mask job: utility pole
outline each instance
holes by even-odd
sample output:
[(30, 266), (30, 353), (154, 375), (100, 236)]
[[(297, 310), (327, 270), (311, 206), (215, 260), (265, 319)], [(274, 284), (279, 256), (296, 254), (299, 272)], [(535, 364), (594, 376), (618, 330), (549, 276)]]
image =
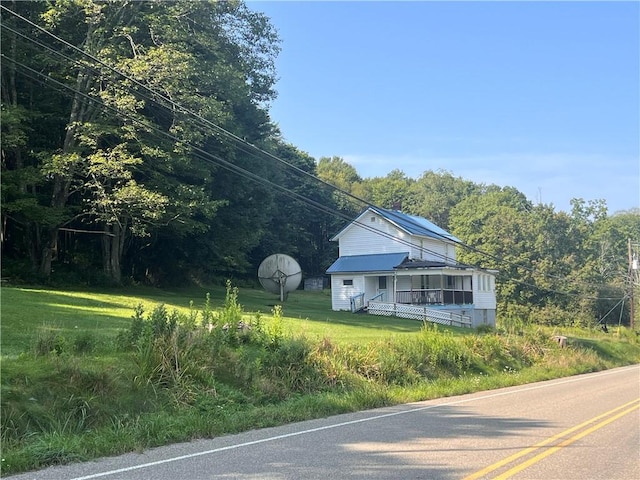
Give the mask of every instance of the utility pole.
[(628, 240), (628, 250), (629, 272), (629, 279), (628, 277), (630, 292), (629, 290), (630, 306), (630, 327), (633, 331), (635, 324), (635, 305), (634, 292), (640, 270), (639, 269), (639, 265), (640, 261), (638, 257), (637, 245), (632, 244), (631, 237)]

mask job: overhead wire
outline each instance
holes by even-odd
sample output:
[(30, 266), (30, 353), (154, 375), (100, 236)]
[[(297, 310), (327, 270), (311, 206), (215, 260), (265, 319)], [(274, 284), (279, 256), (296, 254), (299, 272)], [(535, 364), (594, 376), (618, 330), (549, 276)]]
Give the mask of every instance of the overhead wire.
[[(182, 113), (190, 115), (201, 123), (246, 146), (250, 147), (259, 153), (279, 162), (295, 171), (321, 183), (363, 205), (379, 208), (376, 205), (328, 182), (262, 149), (216, 124), (153, 89), (134, 78), (124, 73), (91, 54), (70, 43), (58, 36), (5, 7), (0, 5), (2, 9), (6, 10), (25, 22), (59, 42), (97, 63), (105, 67), (154, 95), (150, 97), (141, 95), (149, 100), (157, 102), (156, 97), (168, 103)], [(488, 256), (497, 261), (498, 258), (458, 240), (453, 241), (463, 247)], [(59, 52), (52, 50), (57, 54), (62, 56), (69, 60), (78, 61)], [(436, 235), (452, 240), (436, 232), (432, 232)], [(46, 46), (40, 42), (36, 42), (41, 46)], [(246, 153), (251, 153), (250, 151), (242, 150)], [(24, 37), (31, 41), (29, 37)]]
[[(255, 152), (268, 157), (278, 162), (300, 174), (322, 183), (326, 186), (333, 189), (338, 190), (343, 194), (363, 204), (374, 205), (344, 190), (340, 189), (334, 185), (268, 152), (251, 143), (185, 107), (172, 99), (134, 78), (108, 64), (94, 55), (74, 45), (15, 12), (0, 4), (1, 9), (5, 10), (36, 29), (42, 33), (47, 35), (56, 41), (66, 46), (126, 79), (135, 85), (152, 94), (146, 98), (157, 103), (159, 99), (176, 109), (178, 112), (186, 114), (194, 118), (201, 124), (213, 129), (218, 133), (238, 143), (242, 146), (247, 146)], [(250, 151), (242, 150), (246, 153), (251, 153)]]
[[(218, 156), (193, 145), (189, 145), (195, 153), (196, 157), (206, 162), (214, 164), (250, 180), (278, 190), (284, 195), (304, 203), (326, 214), (340, 217), (345, 220), (349, 221), (351, 216), (333, 209), (267, 179), (250, 171), (236, 165)], [(1, 53), (1, 57), (11, 61), (16, 65), (31, 73), (30, 78), (36, 81), (39, 76), (48, 84), (54, 84), (59, 87), (58, 91), (66, 90), (81, 96), (86, 100), (97, 103), (102, 107), (141, 125), (145, 128), (154, 130), (158, 134), (175, 141), (181, 141), (178, 137), (132, 116), (100, 102), (95, 98), (70, 86), (49, 77)], [(418, 247), (410, 242), (374, 228), (362, 222), (353, 222), (359, 226), (375, 234), (384, 236), (408, 247), (418, 249), (447, 261), (451, 259), (440, 253), (423, 247)]]
[[(178, 111), (196, 119), (201, 125), (209, 127), (240, 144), (241, 147), (248, 146), (251, 150), (241, 148), (241, 151), (251, 155), (260, 154), (278, 162), (297, 173), (305, 176), (365, 206), (379, 208), (374, 204), (351, 193), (298, 167), (247, 141), (196, 113), (132, 77), (124, 73), (91, 54), (81, 49), (31, 21), (5, 7), (0, 5), (0, 8), (4, 9), (48, 36), (119, 75), (153, 95), (147, 96), (137, 92), (147, 99), (156, 102), (158, 98), (172, 106)], [(431, 232), (435, 235), (464, 247), (474, 249), (474, 247), (465, 244), (457, 239), (453, 239), (436, 232)], [(73, 61), (77, 60), (54, 50), (55, 53)], [(45, 47), (41, 42), (36, 42)], [(31, 41), (32, 39), (24, 37)]]
[[(286, 196), (306, 204), (323, 213), (333, 216), (337, 216), (370, 232), (390, 239), (411, 249), (415, 249), (429, 254), (433, 257), (440, 258), (446, 262), (452, 259), (438, 252), (425, 248), (372, 227), (365, 223), (353, 219), (349, 215), (331, 208), (302, 195), (232, 163), (210, 152), (205, 151), (196, 146), (190, 145), (193, 149), (196, 157), (206, 162), (216, 165), (250, 180), (275, 189)], [(80, 95), (86, 100), (96, 103), (103, 108), (139, 124), (145, 128), (150, 129), (161, 135), (174, 141), (181, 141), (178, 137), (142, 120), (103, 103), (97, 99), (68, 85), (46, 76), (42, 73), (2, 54), (2, 58), (9, 60), (21, 68), (30, 72), (29, 78), (39, 81), (38, 77), (46, 84), (54, 84), (58, 86), (57, 91), (62, 92), (63, 90)], [(547, 292), (573, 296), (584, 296), (577, 293), (559, 291), (531, 284), (518, 279), (508, 278), (519, 284)], [(391, 211), (383, 209), (388, 216), (398, 215)]]
[[(256, 158), (261, 158), (257, 154), (267, 157), (278, 162), (282, 165), (298, 174), (304, 175), (349, 198), (368, 207), (379, 208), (375, 205), (312, 174), (294, 165), (251, 143), (216, 124), (117, 69), (91, 54), (79, 48), (4, 6), (0, 7), (48, 36), (117, 74), (137, 85), (150, 94), (135, 90), (135, 94), (166, 108), (168, 103), (175, 111), (171, 113), (178, 112), (196, 120), (200, 127), (210, 128), (228, 140), (232, 140), (239, 150)], [(218, 165), (240, 174), (248, 178), (255, 176), (254, 180), (264, 184), (263, 178), (234, 164), (190, 144), (198, 153), (200, 159), (204, 155), (214, 158)], [(453, 238), (441, 234), (437, 232), (431, 232), (437, 236), (500, 263), (508, 263), (504, 259), (484, 251)], [(4, 25), (3, 28), (7, 29), (59, 56), (76, 63), (81, 61), (71, 57)], [(327, 214), (338, 215), (348, 221), (351, 217), (319, 204), (314, 206)], [(446, 260), (449, 258), (432, 250), (418, 247), (414, 244), (406, 243), (410, 247), (420, 249), (424, 252)], [(314, 201), (289, 190), (288, 195), (309, 204)], [(543, 287), (535, 286), (546, 291), (560, 294), (573, 295), (577, 294), (547, 289)], [(358, 225), (377, 234), (384, 233), (365, 224)], [(533, 273), (539, 273), (529, 266), (513, 264), (518, 268), (522, 268)], [(565, 278), (545, 273), (545, 277), (563, 281)], [(270, 186), (283, 192), (283, 187), (270, 181)], [(394, 211), (383, 209), (392, 215)], [(170, 137), (174, 140), (182, 141), (176, 137)], [(510, 279), (519, 283), (518, 279)], [(69, 87), (61, 83), (64, 88)], [(119, 115), (124, 114), (118, 110)], [(158, 129), (160, 133), (167, 134)], [(100, 72), (94, 67), (95, 72)]]
[[(88, 55), (91, 59), (98, 62), (107, 67), (113, 71), (126, 78), (128, 78), (142, 86), (147, 90), (155, 94), (154, 97), (164, 97), (160, 94), (159, 94), (154, 90), (144, 85), (129, 77), (91, 55), (90, 55), (56, 36), (45, 30), (41, 30), (57, 39), (61, 41), (66, 45), (71, 47), (86, 56)], [(376, 206), (359, 198), (354, 196), (348, 192), (341, 190), (334, 186), (308, 173), (309, 172), (301, 171), (315, 179), (320, 181), (344, 194), (371, 206), (375, 207)], [(284, 161), (261, 149), (252, 144), (250, 144), (244, 140), (232, 134), (231, 134), (234, 138), (238, 140), (242, 143), (259, 150), (260, 152), (275, 158), (288, 165), (299, 170), (298, 167), (292, 165)], [(199, 115), (192, 112), (175, 102), (167, 98), (173, 106), (180, 106), (179, 110), (201, 120), (205, 120)], [(45, 45), (40, 42), (35, 42), (45, 47), (50, 51), (58, 55), (60, 55), (71, 61), (77, 62), (78, 60), (74, 59), (63, 54), (53, 49), (49, 48)], [(460, 242), (455, 242), (466, 248), (470, 248), (482, 254), (492, 256), (475, 248)], [(443, 256), (437, 252), (432, 251), (423, 248), (421, 249), (427, 253), (430, 253), (441, 258), (447, 259), (447, 257)], [(20, 35), (24, 38), (32, 41), (34, 40), (30, 38), (21, 34)], [(365, 225), (364, 227), (370, 230), (374, 230), (378, 233), (380, 232), (375, 229), (371, 229)], [(498, 261), (503, 261), (498, 256), (493, 258)], [(146, 98), (153, 101), (157, 101), (153, 98), (147, 96)], [(246, 153), (253, 153), (244, 149), (240, 149)], [(555, 293), (560, 293), (571, 294), (566, 292), (555, 291)], [(408, 246), (415, 248), (416, 246), (412, 244), (408, 244)], [(437, 235), (441, 235), (437, 232), (432, 232)], [(452, 238), (446, 237), (450, 242)], [(223, 129), (221, 129), (227, 133), (231, 133)], [(275, 184), (272, 184), (272, 186), (279, 187)], [(30, 23), (35, 26), (39, 27), (31, 22)], [(550, 290), (545, 288), (545, 291), (550, 291)], [(536, 286), (537, 289), (542, 287)], [(122, 111), (117, 113), (122, 114)], [(217, 127), (218, 125), (212, 124), (213, 125)], [(347, 216), (343, 218), (348, 219)], [(219, 162), (222, 159), (218, 159)], [(548, 273), (547, 276), (551, 276)], [(453, 239), (454, 242), (457, 240)], [(16, 33), (20, 33), (13, 31)]]
[[(315, 180), (319, 181), (330, 188), (368, 205), (374, 207), (376, 206), (361, 199), (309, 173), (290, 163), (276, 157), (268, 152), (264, 151), (216, 125), (172, 100), (166, 97), (135, 79), (123, 73), (111, 66), (55, 35), (43, 29), (39, 26), (1, 5), (0, 7), (12, 13), (21, 19), (69, 47), (123, 77), (140, 86), (145, 90), (154, 94), (152, 97), (143, 95), (143, 97), (151, 101), (156, 101), (155, 98), (160, 98), (168, 102), (182, 112), (204, 122), (208, 126), (214, 126), (220, 130), (230, 135), (235, 139), (247, 145), (272, 158), (276, 159), (287, 166), (292, 168), (299, 172), (304, 174)], [(451, 260), (447, 256), (435, 251), (423, 247), (419, 247), (414, 244), (394, 237), (371, 227), (365, 224), (360, 224), (360, 226), (370, 231), (387, 236), (405, 245), (432, 255), (443, 260)], [(4, 28), (41, 47), (67, 60), (77, 63), (79, 60), (73, 58), (23, 34), (15, 30), (5, 26)], [(217, 162), (222, 163), (226, 168), (240, 172), (239, 168), (234, 164), (212, 154), (190, 145), (199, 151), (200, 156), (205, 155), (215, 158)], [(344, 220), (348, 220), (352, 217), (330, 208), (327, 208), (318, 204), (316, 207), (321, 207), (325, 213), (340, 215)], [(57, 82), (63, 88), (68, 89), (80, 94), (87, 99), (93, 101), (97, 100), (64, 84)], [(264, 184), (265, 180), (259, 176), (255, 176), (254, 180)], [(301, 200), (313, 201), (293, 192), (291, 192)], [(244, 170), (244, 175), (255, 175), (251, 172)], [(123, 112), (114, 110), (118, 115), (123, 115)], [(273, 187), (279, 188), (280, 186), (270, 182)], [(35, 74), (40, 75), (40, 72), (31, 69)], [(240, 149), (246, 153), (251, 154), (248, 150)], [(176, 137), (170, 137), (174, 140), (181, 141)], [(95, 73), (100, 73), (98, 69), (94, 69)], [(166, 135), (166, 132), (158, 131)], [(21, 65), (25, 68), (30, 68), (23, 65)], [(48, 76), (46, 80), (51, 80)], [(150, 125), (144, 125), (148, 128)], [(434, 234), (439, 235), (436, 231)]]

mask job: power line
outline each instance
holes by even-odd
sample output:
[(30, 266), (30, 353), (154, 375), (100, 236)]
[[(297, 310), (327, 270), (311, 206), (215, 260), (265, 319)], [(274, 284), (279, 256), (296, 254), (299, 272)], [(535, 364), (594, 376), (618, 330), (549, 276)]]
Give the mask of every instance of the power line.
[[(200, 115), (188, 109), (111, 66), (101, 60), (39, 26), (27, 19), (1, 5), (2, 9), (6, 10), (25, 22), (58, 41), (121, 76), (151, 93), (151, 97), (142, 95), (143, 97), (157, 103), (156, 98), (160, 98), (179, 111), (188, 115), (199, 121), (201, 125), (214, 128), (218, 131), (238, 142), (243, 146), (247, 146), (261, 154), (269, 157), (296, 171), (307, 176), (340, 193), (371, 207), (376, 206), (311, 174), (290, 163), (283, 160), (270, 153), (263, 150), (204, 118)], [(78, 61), (41, 43), (8, 27), (4, 27), (8, 30), (19, 35), (29, 41), (36, 44), (57, 55), (74, 62)], [(447, 259), (447, 257), (437, 252), (422, 248), (425, 253), (430, 253), (437, 257)], [(233, 164), (218, 157), (216, 161), (226, 163), (229, 168)], [(75, 91), (75, 93), (81, 93), (87, 99), (96, 100), (81, 92)], [(200, 149), (200, 153), (215, 157), (215, 156)], [(255, 155), (250, 151), (240, 148), (245, 153)], [(333, 213), (334, 209), (329, 209), (324, 213)], [(360, 226), (375, 231), (365, 224)], [(123, 112), (115, 111), (118, 115), (123, 115)], [(68, 88), (65, 84), (60, 84), (63, 88)], [(349, 217), (341, 215), (348, 221)], [(171, 137), (175, 140), (180, 140), (176, 137)], [(406, 245), (415, 247), (412, 243)], [(257, 177), (260, 182), (262, 177)], [(39, 74), (39, 72), (33, 71), (34, 73)]]
[[(376, 229), (365, 223), (352, 220), (352, 217), (299, 194), (286, 187), (277, 184), (254, 173), (236, 165), (218, 156), (203, 150), (196, 146), (190, 145), (196, 157), (206, 162), (222, 167), (247, 179), (277, 190), (284, 195), (307, 204), (323, 213), (339, 217), (375, 234), (386, 237), (406, 246), (411, 249), (415, 249), (430, 254), (434, 257), (449, 261), (449, 258), (435, 251), (417, 245)], [(98, 99), (43, 74), (3, 54), (2, 57), (12, 62), (16, 65), (30, 73), (29, 78), (37, 81), (44, 80), (40, 83), (57, 86), (56, 90), (61, 93), (65, 91), (80, 95), (86, 100), (96, 103), (102, 108), (124, 117), (173, 141), (181, 141), (178, 137), (162, 130), (150, 123), (146, 123), (139, 118), (123, 112), (103, 103)], [(565, 292), (535, 285), (513, 278), (506, 277), (518, 284), (546, 292), (572, 296), (581, 296), (580, 294), (569, 292)], [(382, 209), (393, 218), (396, 214), (392, 211)], [(582, 298), (597, 298), (582, 296)]]
[[(373, 204), (331, 184), (308, 172), (252, 144), (167, 97), (104, 62), (100, 59), (46, 30), (22, 16), (0, 4), (1, 8), (66, 46), (128, 80), (151, 94), (147, 95), (139, 91), (134, 92), (138, 95), (165, 108), (173, 108), (173, 115), (177, 112), (195, 119), (197, 125), (213, 130), (228, 140), (239, 150), (255, 157), (265, 156), (276, 161), (299, 174), (302, 174), (320, 183), (349, 198), (369, 207), (379, 208)], [(243, 169), (221, 158), (190, 145), (198, 154), (201, 159), (203, 154), (215, 159), (215, 163), (248, 178), (257, 174)], [(499, 263), (508, 263), (503, 258), (496, 256), (472, 246), (434, 232), (439, 237), (491, 259)], [(51, 52), (75, 63), (80, 61), (53, 49), (40, 42), (10, 28), (5, 26), (4, 28)], [(319, 204), (315, 207), (320, 207), (321, 211), (335, 215), (335, 211)], [(306, 203), (315, 202), (289, 190), (288, 195), (297, 195), (299, 200), (305, 199)], [(512, 264), (512, 265), (537, 274), (535, 269), (523, 265)], [(544, 272), (543, 276), (562, 281), (567, 279)], [(561, 294), (574, 295), (566, 292), (555, 291), (536, 286), (536, 288)], [(430, 250), (422, 248), (425, 252), (447, 259), (446, 257)], [(269, 182), (269, 186), (282, 190), (282, 186)], [(258, 176), (252, 180), (264, 183), (262, 177)], [(350, 220), (345, 214), (339, 214), (343, 219)], [(118, 115), (123, 115), (123, 112), (115, 110)], [(182, 141), (176, 137), (169, 137), (174, 140)], [(420, 248), (415, 245), (407, 243), (414, 248)], [(98, 73), (98, 69), (88, 66)], [(370, 228), (366, 225), (359, 225), (365, 228)], [(156, 129), (159, 133), (166, 134), (160, 130)], [(371, 229), (380, 234), (379, 230)], [(522, 283), (515, 279), (510, 279), (517, 282)]]
[[(240, 146), (246, 145), (256, 150), (260, 153), (275, 159), (296, 170), (303, 173), (345, 195), (369, 206), (374, 206), (374, 205), (359, 198), (326, 182), (271, 154), (251, 144), (205, 119), (199, 115), (185, 108), (179, 104), (167, 98), (150, 88), (110, 66), (93, 56), (45, 30), (33, 23), (16, 14), (20, 18), (57, 40), (113, 71), (136, 84), (141, 86), (143, 89), (152, 93), (153, 97), (143, 96), (149, 100), (157, 102), (156, 98), (160, 98), (169, 102), (171, 106), (178, 107), (177, 110), (187, 114), (202, 122), (205, 122), (208, 127), (213, 127), (224, 133), (240, 143)], [(504, 259), (494, 256), (462, 242), (455, 241), (458, 245), (489, 257), (496, 261), (504, 263)], [(61, 53), (47, 47), (48, 50), (62, 56), (68, 60), (78, 61)], [(24, 38), (44, 46), (43, 44), (21, 34)], [(240, 147), (241, 151), (251, 154), (252, 152)], [(545, 274), (546, 276), (562, 280), (562, 278)], [(527, 269), (534, 273), (535, 269)], [(428, 253), (437, 253), (427, 250)], [(9, 11), (6, 7), (1, 7)], [(123, 112), (118, 112), (121, 116)]]
[[(348, 222), (352, 217), (297, 193), (286, 187), (274, 183), (267, 179), (234, 164), (220, 157), (190, 144), (197, 157), (204, 161), (224, 168), (245, 178), (278, 190), (283, 194), (307, 204), (326, 214), (340, 217)], [(36, 80), (38, 76), (44, 78), (46, 84), (54, 84), (63, 89), (81, 95), (84, 99), (98, 104), (102, 107), (141, 125), (145, 128), (154, 130), (158, 134), (175, 141), (180, 141), (179, 138), (152, 125), (144, 123), (139, 119), (100, 102), (95, 98), (88, 95), (43, 74), (1, 53), (0, 56), (12, 62), (21, 68), (30, 72), (29, 78)], [(396, 241), (409, 247), (420, 249), (424, 252), (443, 259), (449, 258), (437, 252), (416, 245), (387, 233), (376, 229), (362, 222), (353, 222), (359, 226), (369, 231)], [(60, 92), (60, 89), (55, 89)]]
[[(48, 36), (117, 74), (130, 81), (145, 91), (150, 92), (153, 96), (144, 98), (159, 103), (156, 99), (160, 99), (180, 112), (188, 115), (196, 119), (202, 125), (211, 128), (238, 143), (244, 146), (250, 147), (253, 151), (270, 158), (301, 174), (321, 183), (365, 205), (373, 206), (374, 205), (346, 191), (341, 189), (298, 167), (262, 149), (216, 124), (151, 88), (134, 78), (124, 73), (91, 54), (70, 43), (4, 6), (0, 5), (1, 9), (5, 10)], [(70, 60), (77, 61), (59, 52), (55, 52)], [(250, 153), (248, 150), (244, 153)]]

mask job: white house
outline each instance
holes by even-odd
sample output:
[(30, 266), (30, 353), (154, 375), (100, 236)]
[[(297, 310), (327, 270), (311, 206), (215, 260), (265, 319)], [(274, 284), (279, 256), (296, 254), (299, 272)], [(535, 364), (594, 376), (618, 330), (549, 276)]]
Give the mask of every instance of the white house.
[(408, 215), (396, 210), (369, 207), (330, 240), (339, 242), (339, 258), (326, 270), (331, 277), (332, 309), (357, 311), (365, 309), (371, 314), (388, 315), (422, 319), (436, 322), (469, 326), (485, 324), (495, 326), (496, 310), (495, 285), (495, 272), (461, 264), (456, 261), (456, 244), (461, 242), (452, 235), (424, 218)]

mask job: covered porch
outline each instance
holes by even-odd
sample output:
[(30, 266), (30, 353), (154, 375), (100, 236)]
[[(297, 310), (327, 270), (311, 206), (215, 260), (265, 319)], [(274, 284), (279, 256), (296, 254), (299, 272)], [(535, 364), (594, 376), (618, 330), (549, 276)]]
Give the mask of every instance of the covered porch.
[(473, 291), (473, 269), (461, 264), (452, 265), (442, 262), (407, 259), (395, 268), (394, 279), (394, 293), (393, 301), (400, 304), (423, 305), (470, 305), (474, 304)]
[(352, 311), (357, 311), (359, 307), (372, 315), (394, 316), (462, 327), (471, 327), (474, 308), (473, 283), (473, 272), (465, 268), (447, 267), (433, 268), (427, 269), (415, 269), (395, 272), (391, 275), (380, 275), (365, 277), (365, 292), (352, 300)]
[(363, 302), (365, 306), (370, 301), (378, 301), (401, 304), (429, 306), (442, 305), (470, 305), (474, 304), (473, 287), (473, 277), (472, 272), (461, 269), (449, 268), (429, 271), (421, 270), (397, 272), (391, 275), (385, 275), (365, 276)]
[(396, 276), (396, 287), (393, 299), (395, 303), (418, 305), (470, 305), (474, 303), (473, 297), (472, 274), (464, 275), (459, 274), (454, 275), (441, 272), (436, 274), (415, 274), (408, 276)]
[(395, 273), (391, 275), (369, 275), (364, 277), (364, 292), (354, 295), (350, 300), (351, 311), (354, 312), (368, 308), (371, 303), (380, 302), (389, 304), (410, 305), (435, 308), (450, 307), (460, 308), (465, 307), (473, 308), (473, 273), (455, 269), (451, 271), (440, 270), (436, 272), (425, 272)]

